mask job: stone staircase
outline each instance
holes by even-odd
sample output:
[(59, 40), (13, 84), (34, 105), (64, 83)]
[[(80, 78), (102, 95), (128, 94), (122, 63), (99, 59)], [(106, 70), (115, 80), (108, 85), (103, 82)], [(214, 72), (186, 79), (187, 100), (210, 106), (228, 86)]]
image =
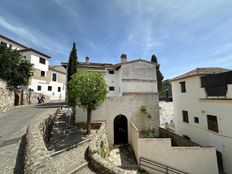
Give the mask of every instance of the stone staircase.
[(63, 109), (60, 114), (57, 117), (52, 128), (50, 142), (48, 148), (50, 152), (56, 168), (60, 174), (68, 174), (85, 173), (87, 174), (96, 173), (88, 167), (88, 161), (86, 157), (86, 152), (89, 145), (90, 140), (93, 138), (89, 137), (85, 137), (82, 130), (77, 128), (76, 126), (70, 127), (68, 125), (66, 121), (66, 118), (64, 114), (63, 115), (64, 111)]

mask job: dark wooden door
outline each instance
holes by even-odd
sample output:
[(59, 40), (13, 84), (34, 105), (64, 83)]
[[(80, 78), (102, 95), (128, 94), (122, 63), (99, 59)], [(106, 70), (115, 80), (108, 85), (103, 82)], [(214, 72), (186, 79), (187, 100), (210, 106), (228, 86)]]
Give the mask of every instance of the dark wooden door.
[(127, 144), (128, 142), (128, 133), (127, 118), (123, 115), (119, 115), (115, 117), (114, 122), (114, 144)]

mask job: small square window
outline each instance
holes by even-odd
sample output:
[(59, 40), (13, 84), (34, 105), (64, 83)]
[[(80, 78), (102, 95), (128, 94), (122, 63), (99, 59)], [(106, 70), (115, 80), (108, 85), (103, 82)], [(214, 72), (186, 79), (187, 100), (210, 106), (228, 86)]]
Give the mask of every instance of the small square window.
[(182, 111), (183, 122), (189, 123), (188, 115), (188, 111)]
[(186, 86), (185, 81), (181, 82), (180, 81), (181, 88), (181, 92), (184, 93), (186, 92)]
[(109, 70), (109, 74), (114, 74), (114, 71), (113, 70)]
[(53, 73), (52, 76), (52, 81), (56, 81), (57, 79), (57, 74)]
[(40, 91), (41, 91), (41, 86), (37, 86), (37, 90)]
[(198, 117), (194, 117), (194, 123), (198, 123), (199, 125), (199, 118)]
[(58, 92), (61, 92), (61, 87), (58, 87)]
[(41, 64), (45, 64), (46, 63), (46, 59), (40, 57), (39, 63), (40, 62)]
[(41, 77), (45, 77), (45, 71), (41, 71)]
[(115, 90), (114, 86), (110, 86), (109, 89), (109, 91), (114, 91)]
[(52, 91), (52, 86), (48, 86), (48, 91)]

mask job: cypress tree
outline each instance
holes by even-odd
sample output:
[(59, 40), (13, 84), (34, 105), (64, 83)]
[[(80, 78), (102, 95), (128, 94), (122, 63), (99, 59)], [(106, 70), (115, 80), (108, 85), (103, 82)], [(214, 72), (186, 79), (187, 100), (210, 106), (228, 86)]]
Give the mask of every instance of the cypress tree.
[[(158, 66), (156, 69), (156, 71), (158, 84), (158, 88), (159, 94), (162, 90), (162, 82), (164, 78)], [(154, 54), (153, 54), (151, 58), (151, 62), (156, 63), (158, 63), (157, 58)]]
[[(69, 82), (70, 82), (72, 77), (77, 71), (77, 51), (75, 42), (74, 41), (72, 49), (70, 53), (68, 67), (67, 82), (68, 82), (67, 87), (67, 92), (68, 92), (70, 87)], [(76, 108), (76, 102), (72, 100), (72, 99), (68, 97), (67, 100), (68, 103), (71, 107), (72, 105), (73, 110), (73, 114), (71, 118), (71, 124), (73, 124), (73, 126), (75, 122)]]
[(76, 73), (77, 69), (77, 51), (75, 41), (73, 44), (73, 47), (70, 54), (69, 59), (68, 68), (67, 81), (69, 82), (71, 79), (72, 75)]

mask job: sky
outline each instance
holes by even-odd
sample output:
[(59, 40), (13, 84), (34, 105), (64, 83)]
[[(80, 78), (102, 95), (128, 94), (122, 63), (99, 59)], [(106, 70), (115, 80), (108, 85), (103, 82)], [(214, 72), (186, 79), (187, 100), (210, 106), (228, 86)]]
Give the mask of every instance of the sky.
[(127, 54), (128, 60), (141, 58), (149, 61), (153, 53), (157, 56), (161, 71), (166, 79), (177, 76), (198, 67), (221, 67), (232, 69), (232, 0), (115, 0), (12, 0), (0, 0), (0, 33), (29, 47), (36, 49), (49, 55), (52, 57), (50, 64), (60, 64), (60, 62), (67, 62), (72, 47), (72, 43), (75, 42), (77, 46), (78, 61), (84, 61), (86, 56), (89, 56), (91, 62), (109, 63), (119, 63), (121, 53)]

